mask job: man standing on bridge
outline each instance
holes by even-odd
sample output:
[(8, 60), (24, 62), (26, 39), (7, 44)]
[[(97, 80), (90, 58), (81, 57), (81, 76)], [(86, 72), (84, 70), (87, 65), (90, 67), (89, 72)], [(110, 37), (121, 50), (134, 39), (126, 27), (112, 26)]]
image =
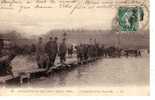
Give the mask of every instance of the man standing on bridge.
[(66, 40), (65, 37), (62, 41), (62, 42), (59, 47), (59, 50), (60, 62), (63, 63), (67, 60), (66, 59), (67, 47), (65, 41)]
[(58, 50), (57, 43), (57, 37), (54, 38), (54, 41), (52, 37), (50, 37), (48, 42), (47, 43), (45, 48), (46, 50), (47, 56), (48, 54), (49, 60), (48, 69), (53, 66), (57, 55)]
[(42, 37), (40, 37), (38, 42), (36, 46), (36, 57), (37, 63), (39, 68), (46, 68), (47, 67), (48, 59), (48, 58), (45, 52), (45, 49)]
[(50, 48), (54, 50), (53, 51), (52, 55), (53, 53), (52, 58), (52, 64), (53, 66), (56, 59), (56, 57), (58, 53), (58, 48), (57, 39), (59, 38), (55, 37), (53, 43), (53, 48)]

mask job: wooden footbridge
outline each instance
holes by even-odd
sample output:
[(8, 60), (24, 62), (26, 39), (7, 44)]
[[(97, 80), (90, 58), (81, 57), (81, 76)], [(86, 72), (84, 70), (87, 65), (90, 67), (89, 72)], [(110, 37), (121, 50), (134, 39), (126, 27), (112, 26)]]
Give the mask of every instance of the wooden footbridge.
[(43, 69), (37, 68), (33, 69), (29, 69), (18, 72), (14, 72), (14, 77), (13, 77), (10, 75), (4, 76), (0, 76), (0, 86), (21, 86), (23, 84), (32, 82), (30, 81), (33, 80), (43, 77), (49, 77), (53, 74), (51, 73), (57, 73), (63, 70), (71, 70), (79, 66), (94, 62), (98, 59), (100, 58), (95, 58), (97, 59), (91, 59), (85, 60), (81, 62), (79, 62), (76, 60), (75, 59), (66, 61), (66, 63), (62, 64), (58, 63), (54, 65), (54, 66), (47, 70), (48, 69)]

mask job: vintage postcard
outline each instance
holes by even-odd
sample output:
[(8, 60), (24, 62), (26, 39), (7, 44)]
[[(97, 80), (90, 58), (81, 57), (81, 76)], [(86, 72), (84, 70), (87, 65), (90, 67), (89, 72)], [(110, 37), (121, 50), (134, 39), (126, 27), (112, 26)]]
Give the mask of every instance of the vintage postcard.
[(0, 95), (29, 95), (62, 96), (66, 95), (71, 96), (85, 96), (89, 95), (100, 96), (112, 96), (114, 95), (119, 96), (142, 95), (147, 96), (150, 94), (149, 87), (149, 55), (150, 51), (149, 46), (149, 0), (0, 0)]

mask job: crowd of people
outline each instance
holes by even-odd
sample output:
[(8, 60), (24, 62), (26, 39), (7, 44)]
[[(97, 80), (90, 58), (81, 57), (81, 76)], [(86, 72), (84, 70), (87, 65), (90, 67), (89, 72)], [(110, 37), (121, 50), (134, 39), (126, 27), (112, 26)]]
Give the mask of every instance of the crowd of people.
[(93, 43), (92, 44), (92, 39), (90, 39), (89, 43), (85, 43), (81, 44), (83, 43), (80, 44), (75, 47), (76, 49), (78, 62), (85, 61), (89, 59), (97, 59), (95, 58), (100, 57), (104, 55), (103, 51), (104, 49), (104, 45), (99, 45), (96, 41), (95, 39)]
[(49, 39), (47, 43), (45, 45), (42, 38), (40, 37), (36, 46), (36, 60), (39, 68), (46, 68), (48, 69), (54, 65), (55, 61), (57, 56), (59, 56), (61, 64), (62, 62), (63, 64), (66, 60), (67, 47), (66, 43), (66, 39), (64, 37), (62, 40), (60, 44), (58, 45), (57, 41), (58, 39), (57, 37), (51, 38), (53, 37), (49, 37)]
[[(59, 39), (56, 37), (50, 37), (47, 43), (44, 43), (44, 41), (42, 37), (41, 36), (38, 40), (37, 44), (33, 44), (31, 48), (25, 47), (27, 50), (31, 50), (30, 52), (26, 52), (26, 54), (35, 54), (36, 61), (38, 66), (38, 68), (46, 68), (47, 70), (51, 67), (53, 66), (57, 56), (59, 56), (61, 64), (62, 62), (63, 64), (66, 60), (67, 46), (65, 41), (67, 40), (64, 37), (62, 40), (60, 44), (58, 46), (57, 40)], [(22, 50), (22, 48), (20, 48), (12, 43), (12, 41), (6, 39), (0, 42), (0, 74), (0, 75), (4, 75), (11, 74), (13, 76), (12, 68), (11, 63), (11, 62), (15, 57), (15, 56), (23, 54), (24, 55), (25, 55)], [(23, 50), (25, 50), (24, 48)]]
[[(67, 56), (71, 58), (72, 58), (72, 55), (76, 55), (78, 62), (82, 62), (84, 60), (88, 60), (89, 58), (94, 59), (99, 56), (102, 56), (103, 51), (102, 53), (104, 47), (100, 45), (96, 42), (96, 40), (89, 39), (89, 43), (81, 43), (78, 45), (72, 45), (72, 43), (69, 47), (66, 42), (66, 38), (65, 37), (60, 41), (62, 42), (58, 43), (58, 38), (56, 37), (49, 37), (47, 43), (43, 43), (46, 41), (41, 37), (40, 37), (37, 42), (36, 44), (32, 44), (30, 49), (27, 45), (25, 48), (26, 50), (27, 48), (29, 52), (26, 54), (35, 54), (36, 61), (38, 66), (38, 68), (44, 68), (48, 70), (49, 69), (53, 66), (57, 58), (59, 58), (59, 62), (62, 64), (65, 64), (66, 58)], [(11, 65), (11, 61), (13, 60), (16, 55), (24, 54), (20, 52), (24, 52), (24, 49), (23, 49), (11, 44), (11, 41), (8, 40), (3, 46), (2, 41), (0, 45), (3, 47), (3, 48), (0, 53), (0, 69), (6, 71), (6, 73), (12, 74), (11, 68), (12, 69)]]
[(116, 49), (115, 47), (104, 48), (104, 44), (98, 44), (95, 38), (94, 40), (90, 38), (87, 42), (83, 42), (82, 44), (81, 40), (79, 44), (74, 44), (73, 46), (72, 42), (70, 46), (69, 47), (67, 42), (66, 44), (66, 39), (64, 36), (61, 40), (60, 38), (58, 43), (58, 37), (49, 37), (46, 43), (45, 44), (46, 39), (45, 41), (42, 37), (39, 37), (37, 43), (29, 46), (25, 46), (24, 48), (19, 48), (18, 46), (10, 44), (13, 43), (10, 41), (9, 43), (9, 41), (3, 44), (1, 41), (0, 44), (1, 48), (0, 53), (0, 69), (2, 72), (2, 68), (5, 72), (12, 74), (11, 68), (12, 69), (11, 65), (11, 61), (18, 55), (35, 55), (36, 61), (39, 69), (40, 68), (44, 68), (48, 70), (53, 66), (54, 66), (56, 59), (59, 58), (59, 62), (62, 64), (65, 64), (66, 60), (70, 57), (71, 59), (73, 55), (77, 57), (77, 61), (80, 63), (84, 61), (90, 60), (94, 60), (97, 58), (102, 56), (107, 57), (112, 57), (113, 53), (117, 50)]
[(39, 68), (46, 68), (48, 69), (53, 66), (57, 57), (59, 57), (61, 65), (62, 64), (64, 64), (66, 60), (66, 56), (68, 55), (68, 57), (72, 57), (73, 54), (76, 55), (78, 62), (81, 62), (85, 60), (92, 59), (96, 59), (98, 57), (103, 55), (104, 45), (99, 45), (96, 41), (95, 39), (94, 42), (91, 38), (88, 45), (88, 43), (80, 43), (79, 45), (73, 46), (72, 44), (69, 48), (67, 44), (66, 45), (66, 40), (64, 37), (61, 42), (61, 43), (58, 44), (58, 38), (56, 37), (53, 38), (51, 37), (50, 36), (48, 42), (44, 44), (43, 39), (40, 37), (37, 44), (35, 48), (36, 48), (36, 60)]

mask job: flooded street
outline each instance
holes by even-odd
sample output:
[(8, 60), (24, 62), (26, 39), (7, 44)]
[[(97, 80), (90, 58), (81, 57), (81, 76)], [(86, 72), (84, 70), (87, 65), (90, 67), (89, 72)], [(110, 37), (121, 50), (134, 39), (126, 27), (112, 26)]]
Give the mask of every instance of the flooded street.
[[(25, 84), (24, 86), (33, 87), (69, 87), (88, 86), (118, 86), (133, 85), (137, 86), (142, 85), (148, 85), (149, 79), (149, 61), (148, 56), (145, 56), (141, 57), (136, 57), (138, 58), (133, 57), (125, 58), (127, 57), (115, 58), (103, 58), (95, 62), (80, 66), (68, 71), (67, 70), (55, 73), (54, 73), (49, 77), (41, 77), (40, 79), (32, 80), (29, 84)], [(24, 57), (22, 61), (20, 57), (20, 60), (21, 64), (17, 65), (17, 63), (15, 64), (13, 63), (14, 68), (12, 69), (15, 71), (24, 70), (29, 69), (33, 67), (35, 68), (36, 66), (36, 64), (31, 61), (34, 61)], [(22, 65), (22, 63), (23, 61), (26, 65)], [(27, 59), (29, 60), (25, 60), (25, 59)], [(19, 58), (18, 59), (15, 60), (18, 60)]]

